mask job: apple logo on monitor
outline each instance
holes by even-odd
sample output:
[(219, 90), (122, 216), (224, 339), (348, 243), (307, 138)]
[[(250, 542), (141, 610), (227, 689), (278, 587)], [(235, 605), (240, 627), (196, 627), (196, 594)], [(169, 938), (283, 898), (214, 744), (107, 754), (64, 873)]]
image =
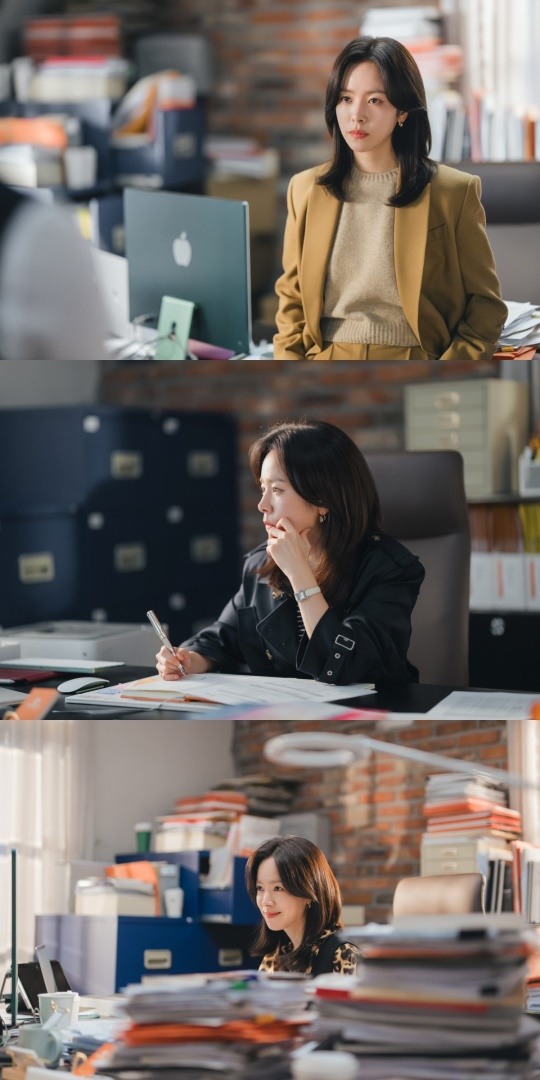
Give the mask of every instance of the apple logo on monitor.
[(173, 257), (177, 265), (185, 267), (189, 266), (192, 256), (192, 248), (191, 244), (187, 238), (186, 232), (183, 230), (179, 237), (175, 238), (172, 245)]

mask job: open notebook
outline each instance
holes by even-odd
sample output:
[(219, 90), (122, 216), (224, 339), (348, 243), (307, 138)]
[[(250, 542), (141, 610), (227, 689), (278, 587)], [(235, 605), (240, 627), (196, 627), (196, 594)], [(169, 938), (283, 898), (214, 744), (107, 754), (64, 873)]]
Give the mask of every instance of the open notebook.
[(248, 704), (273, 705), (300, 702), (308, 703), (329, 702), (353, 698), (374, 692), (374, 684), (361, 683), (340, 686), (304, 679), (241, 675), (223, 675), (210, 673), (182, 680), (165, 680), (156, 675), (111, 687), (72, 696), (69, 703), (78, 700), (95, 703), (126, 705), (148, 708), (155, 707), (177, 708), (198, 706), (209, 708), (219, 705), (243, 705)]

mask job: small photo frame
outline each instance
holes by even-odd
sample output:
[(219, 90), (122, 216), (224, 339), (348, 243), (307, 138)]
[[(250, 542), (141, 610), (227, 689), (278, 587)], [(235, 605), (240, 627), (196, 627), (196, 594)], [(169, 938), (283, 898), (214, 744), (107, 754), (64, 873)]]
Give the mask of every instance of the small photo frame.
[(162, 361), (174, 361), (186, 359), (193, 315), (195, 306), (193, 302), (167, 296), (163, 296), (161, 303), (157, 329), (158, 337), (155, 350), (155, 359)]

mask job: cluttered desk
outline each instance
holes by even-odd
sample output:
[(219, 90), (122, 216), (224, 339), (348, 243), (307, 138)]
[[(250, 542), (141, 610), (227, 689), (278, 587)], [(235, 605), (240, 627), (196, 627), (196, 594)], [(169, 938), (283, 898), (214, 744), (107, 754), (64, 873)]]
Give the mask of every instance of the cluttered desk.
[[(189, 852), (178, 858), (186, 908), (182, 918), (133, 916), (39, 916), (36, 934), (67, 972), (69, 985), (87, 994), (76, 1021), (64, 1030), (60, 1042), (40, 1014), (41, 1024), (20, 1025), (21, 1039), (7, 1043), (23, 1056), (5, 1066), (3, 1080), (43, 1080), (43, 1073), (30, 1071), (46, 1064), (115, 1076), (181, 1076), (203, 1078), (216, 1072), (230, 1078), (357, 1077), (390, 1080), (399, 1061), (400, 1077), (448, 1080), (458, 1076), (534, 1076), (538, 1025), (520, 1009), (527, 961), (535, 947), (530, 930), (519, 917), (490, 918), (479, 937), (464, 926), (434, 926), (357, 928), (355, 940), (366, 957), (361, 983), (279, 979), (246, 974), (246, 935), (235, 922), (206, 920), (201, 904), (212, 904), (212, 890), (200, 889), (200, 852)], [(499, 715), (530, 715), (530, 696), (456, 690), (451, 687), (413, 685), (385, 690), (324, 687), (326, 700), (248, 701), (197, 710), (189, 700), (174, 708), (169, 700), (149, 702), (143, 699), (159, 681), (151, 668), (94, 662), (95, 672), (80, 671), (76, 657), (54, 672), (46, 666), (29, 668), (12, 656), (6, 694), (20, 694), (32, 686), (34, 695), (53, 694), (48, 724), (109, 721), (128, 734), (130, 721), (152, 731), (165, 720), (178, 730), (209, 730), (239, 715), (276, 733), (300, 726), (302, 736), (329, 727), (347, 739), (349, 733), (375, 729), (378, 744), (393, 753), (392, 731), (435, 708), (441, 717), (498, 709)], [(81, 944), (80, 919), (85, 919), (85, 976), (99, 980), (92, 986), (73, 977), (74, 944)], [(114, 699), (95, 700), (103, 691), (120, 686), (128, 693), (142, 680), (142, 696), (120, 706)], [(236, 951), (239, 967), (225, 965), (218, 979), (210, 947), (231, 959)], [(100, 679), (106, 687), (64, 687), (77, 679)], [(84, 1014), (99, 997), (105, 1004), (98, 1020)], [(436, 1017), (438, 1046), (436, 1058), (427, 1051)], [(97, 926), (106, 922), (109, 936), (97, 947)], [(31, 703), (30, 695), (12, 703), (14, 713)], [(144, 952), (155, 958), (155, 967), (144, 965)], [(119, 1001), (123, 999), (122, 1016), (111, 1016)], [(81, 1054), (97, 1054), (93, 1063), (83, 1062)], [(485, 996), (486, 977), (494, 992)], [(299, 680), (307, 691), (310, 681)]]

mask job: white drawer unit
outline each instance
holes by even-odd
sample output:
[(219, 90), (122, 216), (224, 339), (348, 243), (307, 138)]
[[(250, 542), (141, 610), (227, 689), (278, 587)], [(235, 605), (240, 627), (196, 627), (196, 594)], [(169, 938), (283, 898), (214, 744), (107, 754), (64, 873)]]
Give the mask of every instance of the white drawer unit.
[(404, 424), (405, 446), (406, 450), (455, 449), (463, 455), (465, 485), (467, 496), (484, 496), (518, 491), (518, 459), (529, 438), (529, 389), (526, 384), (513, 380), (489, 378), (408, 385), (404, 389)]
[(489, 860), (495, 857), (504, 860), (511, 858), (510, 851), (507, 843), (503, 838), (489, 837), (471, 837), (464, 835), (451, 835), (440, 838), (424, 832), (421, 844), (421, 876), (475, 872), (486, 872)]

